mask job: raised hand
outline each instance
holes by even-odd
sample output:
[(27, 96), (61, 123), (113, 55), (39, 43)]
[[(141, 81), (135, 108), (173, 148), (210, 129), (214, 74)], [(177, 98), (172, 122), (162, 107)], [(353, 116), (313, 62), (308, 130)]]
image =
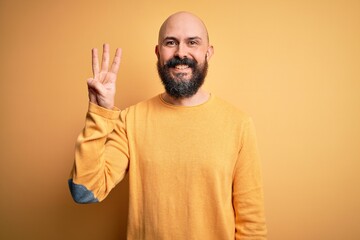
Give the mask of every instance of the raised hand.
[(92, 49), (92, 64), (93, 78), (87, 79), (89, 98), (90, 102), (94, 103), (100, 106), (111, 110), (114, 106), (114, 102), (116, 89), (116, 81), (118, 70), (119, 70), (122, 51), (118, 48), (116, 51), (114, 59), (109, 71), (109, 67), (110, 56), (109, 51), (109, 44), (103, 44), (103, 53), (102, 57), (101, 70), (99, 66), (98, 55), (98, 51), (96, 48)]

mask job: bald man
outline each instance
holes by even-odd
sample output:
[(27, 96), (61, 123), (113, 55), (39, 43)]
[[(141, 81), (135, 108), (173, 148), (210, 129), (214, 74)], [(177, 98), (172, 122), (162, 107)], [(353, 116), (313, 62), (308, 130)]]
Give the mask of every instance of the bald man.
[(70, 192), (77, 203), (90, 203), (102, 201), (123, 177), (129, 173), (129, 209), (127, 239), (185, 239), (217, 240), (224, 239), (266, 239), (266, 228), (264, 215), (261, 172), (254, 128), (251, 118), (231, 105), (201, 88), (207, 74), (208, 62), (215, 51), (210, 44), (207, 30), (203, 22), (193, 14), (186, 12), (179, 12), (170, 16), (162, 25), (159, 32), (158, 44), (155, 48), (158, 72), (165, 89), (164, 93), (125, 109), (120, 110), (114, 106), (115, 84), (121, 57), (121, 50), (117, 49), (111, 67), (109, 61), (109, 46), (104, 44), (102, 63), (99, 67), (97, 49), (93, 49), (93, 77), (88, 79), (89, 105), (85, 126), (77, 141), (74, 166), (69, 181)]

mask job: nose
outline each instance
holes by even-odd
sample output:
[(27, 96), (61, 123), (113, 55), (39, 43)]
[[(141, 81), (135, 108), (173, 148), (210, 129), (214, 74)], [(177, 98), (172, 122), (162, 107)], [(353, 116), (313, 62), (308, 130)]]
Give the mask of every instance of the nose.
[(188, 53), (186, 45), (180, 43), (179, 45), (178, 43), (177, 49), (175, 53), (175, 56), (179, 57), (181, 59), (186, 58), (188, 57)]

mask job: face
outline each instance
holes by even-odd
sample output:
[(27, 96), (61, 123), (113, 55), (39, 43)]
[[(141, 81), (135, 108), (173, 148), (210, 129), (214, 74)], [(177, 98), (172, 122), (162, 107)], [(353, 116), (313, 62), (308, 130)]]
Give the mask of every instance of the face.
[[(160, 63), (160, 61), (157, 62), (157, 67), (159, 75), (167, 93), (173, 98), (178, 99), (188, 98), (196, 94), (198, 90), (202, 85), (206, 76), (208, 65), (206, 60), (203, 65), (199, 65), (193, 60), (185, 58), (181, 59), (178, 57), (171, 58), (163, 67)], [(190, 73), (179, 71), (186, 68), (190, 69)], [(175, 68), (176, 73), (174, 74), (171, 73), (174, 68)], [(189, 80), (189, 76), (191, 76)]]
[(155, 49), (158, 59), (157, 68), (162, 81), (168, 94), (175, 98), (181, 98), (190, 97), (196, 93), (203, 83), (206, 76), (207, 70), (208, 62), (213, 52), (212, 46), (209, 46), (207, 32), (205, 27), (201, 21), (196, 17), (187, 13), (178, 13), (167, 19), (161, 28), (159, 34), (159, 42)]

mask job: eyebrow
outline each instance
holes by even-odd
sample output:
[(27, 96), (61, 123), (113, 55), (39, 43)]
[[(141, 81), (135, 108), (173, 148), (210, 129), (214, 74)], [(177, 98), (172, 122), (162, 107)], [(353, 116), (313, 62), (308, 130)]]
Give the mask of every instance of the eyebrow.
[(197, 36), (195, 37), (191, 37), (187, 39), (189, 40), (197, 40), (202, 41), (202, 38)]
[[(164, 38), (162, 42), (166, 41), (167, 40), (173, 40), (178, 41), (178, 39), (176, 37), (168, 36)], [(190, 37), (186, 39), (188, 40), (198, 40), (202, 41), (202, 38), (197, 36), (193, 37)]]

